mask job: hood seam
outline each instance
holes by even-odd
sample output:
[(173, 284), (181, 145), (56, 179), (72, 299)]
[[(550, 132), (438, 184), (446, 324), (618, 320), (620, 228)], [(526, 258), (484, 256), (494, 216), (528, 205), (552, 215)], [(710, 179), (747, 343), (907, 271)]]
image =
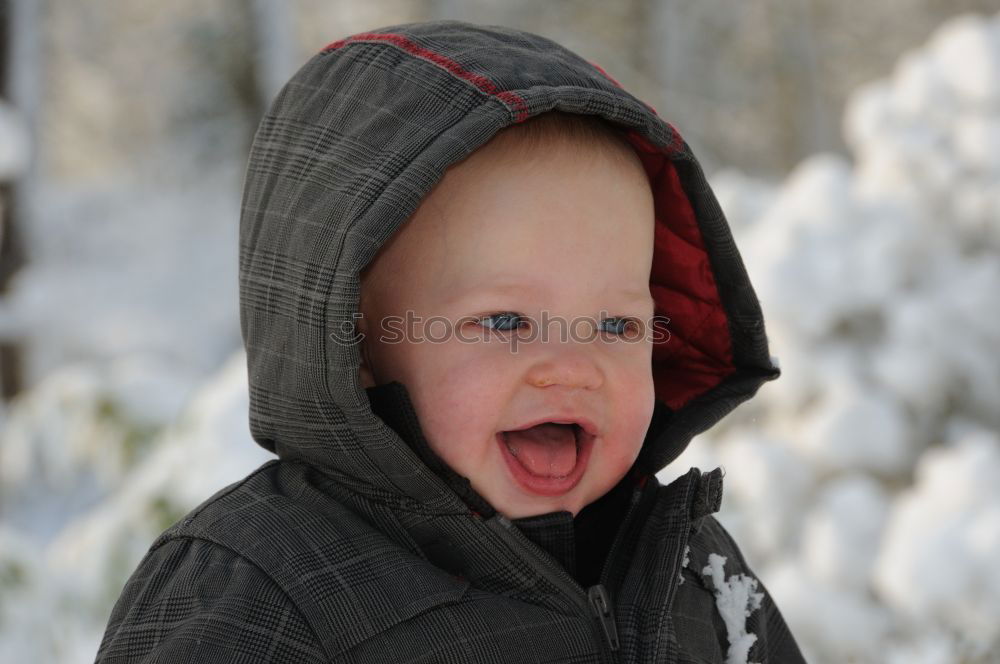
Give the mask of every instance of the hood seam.
[(483, 94), (501, 101), (513, 115), (515, 123), (525, 121), (530, 115), (526, 102), (516, 92), (500, 90), (492, 80), (485, 76), (470, 71), (458, 62), (436, 52), (400, 34), (371, 32), (354, 35), (331, 43), (319, 52), (322, 56), (354, 43), (384, 44), (400, 50), (417, 59), (428, 62), (445, 71), (454, 78), (464, 81)]

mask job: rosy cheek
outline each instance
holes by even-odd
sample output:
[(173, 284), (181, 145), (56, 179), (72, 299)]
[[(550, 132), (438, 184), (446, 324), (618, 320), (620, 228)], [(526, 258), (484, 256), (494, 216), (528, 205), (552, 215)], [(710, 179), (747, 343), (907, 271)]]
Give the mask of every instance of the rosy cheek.
[(440, 445), (449, 447), (466, 446), (492, 435), (503, 401), (503, 390), (498, 387), (504, 382), (499, 373), (503, 369), (487, 354), (471, 352), (464, 344), (449, 348), (450, 344), (441, 344), (429, 350), (423, 360), (418, 382), (419, 394), (415, 395), (414, 401), (428, 437)]
[(622, 377), (620, 384), (625, 387), (619, 395), (620, 412), (626, 417), (622, 423), (625, 430), (625, 440), (629, 441), (620, 452), (623, 458), (636, 456), (645, 436), (654, 409), (655, 401), (653, 382), (648, 369), (642, 369), (626, 377)]

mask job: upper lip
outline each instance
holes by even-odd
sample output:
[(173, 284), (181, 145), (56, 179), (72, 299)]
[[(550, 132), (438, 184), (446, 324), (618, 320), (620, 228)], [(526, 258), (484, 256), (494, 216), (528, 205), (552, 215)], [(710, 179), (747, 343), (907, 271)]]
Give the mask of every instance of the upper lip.
[(564, 424), (573, 424), (578, 425), (588, 436), (596, 436), (598, 433), (598, 429), (592, 420), (583, 416), (562, 414), (553, 416), (543, 417), (510, 429), (504, 430), (505, 432), (525, 430), (538, 425), (547, 423)]

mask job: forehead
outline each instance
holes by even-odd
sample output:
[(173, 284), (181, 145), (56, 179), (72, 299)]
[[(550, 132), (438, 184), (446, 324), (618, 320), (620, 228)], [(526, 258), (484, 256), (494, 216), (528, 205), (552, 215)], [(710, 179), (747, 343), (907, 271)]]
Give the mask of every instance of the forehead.
[[(634, 227), (651, 237), (653, 222), (652, 193), (643, 167), (631, 149), (602, 139), (575, 140), (570, 137), (551, 136), (533, 140), (511, 133), (488, 144), (449, 171), (442, 182), (444, 192), (436, 192), (438, 201), (453, 205), (453, 209), (487, 219), (504, 218), (504, 225), (493, 229), (514, 232), (532, 230), (543, 236), (555, 226), (575, 230), (571, 235), (549, 234), (560, 245), (584, 234), (602, 236), (629, 232)], [(451, 217), (456, 224), (467, 225), (471, 218)]]
[(525, 292), (572, 285), (598, 292), (630, 281), (633, 293), (648, 281), (653, 245), (653, 202), (648, 180), (637, 157), (612, 153), (605, 147), (563, 141), (557, 144), (531, 142), (534, 149), (524, 152), (525, 141), (516, 136), (497, 142), (491, 142), (449, 170), (387, 247), (381, 260), (398, 288), (428, 288), (451, 293), (487, 289)]

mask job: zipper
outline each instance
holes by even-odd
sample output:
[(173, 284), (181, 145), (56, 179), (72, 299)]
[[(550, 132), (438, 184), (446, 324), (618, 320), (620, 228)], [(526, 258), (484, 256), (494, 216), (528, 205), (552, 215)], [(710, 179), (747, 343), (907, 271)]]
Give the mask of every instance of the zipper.
[(581, 611), (590, 617), (597, 617), (601, 630), (601, 637), (599, 641), (603, 647), (606, 661), (616, 661), (611, 653), (618, 651), (620, 646), (610, 597), (603, 585), (599, 584), (591, 587), (585, 591), (569, 574), (562, 566), (557, 564), (548, 557), (536, 551), (536, 546), (505, 517), (499, 514), (495, 518), (516, 542), (520, 549), (532, 556), (544, 572), (549, 572), (545, 576), (576, 602)]
[(601, 628), (602, 642), (612, 654), (620, 649), (620, 642), (617, 631), (612, 600), (606, 588), (611, 570), (613, 560), (624, 544), (631, 521), (644, 491), (644, 487), (636, 487), (631, 494), (629, 507), (599, 575), (599, 583), (585, 590), (568, 573), (564, 568), (536, 550), (537, 546), (515, 527), (509, 519), (499, 514), (495, 518), (518, 543), (521, 549), (530, 553), (539, 564), (542, 569), (551, 572), (546, 576), (578, 603), (582, 610), (597, 618)]
[(611, 602), (610, 598), (603, 585), (599, 584), (588, 588), (588, 597), (594, 612), (597, 616), (600, 622), (607, 642), (612, 652), (619, 650), (619, 642), (614, 615), (612, 611)]
[(644, 487), (636, 487), (632, 493), (628, 509), (599, 575), (599, 583), (591, 587), (587, 591), (592, 610), (600, 622), (607, 644), (612, 652), (618, 651), (620, 647), (611, 597), (606, 588), (606, 584), (610, 587), (612, 563), (624, 544), (635, 513), (643, 495)]

